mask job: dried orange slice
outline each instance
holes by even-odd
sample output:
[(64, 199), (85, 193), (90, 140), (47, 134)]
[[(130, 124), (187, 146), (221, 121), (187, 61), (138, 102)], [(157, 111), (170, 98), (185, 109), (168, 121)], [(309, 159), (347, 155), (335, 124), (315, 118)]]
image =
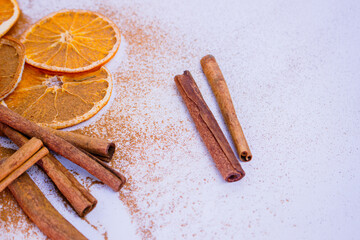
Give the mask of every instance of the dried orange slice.
[(0, 0), (0, 37), (1, 37), (7, 33), (8, 31), (15, 23), (18, 20), (20, 13), (19, 7), (16, 1), (17, 0)]
[(115, 54), (119, 47), (121, 39), (120, 33), (116, 25), (107, 18), (97, 13), (83, 10), (65, 10), (53, 13), (37, 22), (23, 34), (21, 40), (24, 44), (26, 49), (26, 62), (36, 67), (50, 71), (71, 73), (87, 71), (101, 66), (111, 59)]
[(106, 68), (102, 67), (95, 71), (83, 73), (59, 75), (50, 74), (29, 65), (25, 64), (22, 80), (14, 92), (4, 99), (4, 101), (8, 107), (28, 119), (38, 123), (43, 126), (46, 126), (58, 129), (72, 126), (88, 119), (97, 113), (109, 101), (112, 90), (112, 79), (110, 74)]
[(25, 60), (25, 49), (23, 45), (18, 40), (8, 37), (4, 37), (0, 39), (0, 100), (1, 100), (14, 91), (20, 81), (24, 66)]

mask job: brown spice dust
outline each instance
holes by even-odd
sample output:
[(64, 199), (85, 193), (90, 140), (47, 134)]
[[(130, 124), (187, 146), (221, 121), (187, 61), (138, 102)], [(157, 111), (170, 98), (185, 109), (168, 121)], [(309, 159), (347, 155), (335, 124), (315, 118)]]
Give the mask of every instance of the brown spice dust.
[[(167, 109), (156, 103), (156, 98), (149, 101), (145, 98), (154, 91), (161, 92), (159, 99), (167, 95), (176, 93), (173, 78), (176, 73), (162, 71), (169, 62), (164, 56), (165, 55), (180, 59), (183, 63), (194, 61), (191, 52), (187, 58), (181, 57), (181, 50), (187, 46), (178, 45), (172, 36), (165, 31), (157, 20), (150, 21), (138, 15), (133, 7), (124, 8), (119, 11), (103, 3), (98, 9), (92, 9), (106, 16), (117, 24), (126, 42), (126, 55), (127, 59), (123, 59), (116, 72), (112, 72), (116, 96), (108, 111), (95, 122), (77, 132), (95, 137), (106, 138), (116, 142), (117, 149), (110, 165), (124, 174), (127, 178), (127, 183), (120, 192), (119, 198), (128, 208), (134, 222), (138, 228), (137, 233), (144, 239), (155, 239), (152, 233), (155, 228), (162, 227), (157, 225), (154, 216), (141, 210), (138, 204), (146, 202), (150, 206), (154, 204), (154, 198), (148, 198), (153, 193), (145, 188), (146, 184), (157, 184), (164, 179), (160, 176), (154, 176), (153, 172), (158, 166), (159, 161), (166, 161), (163, 157), (163, 152), (168, 152), (174, 147), (179, 147), (195, 135), (188, 129), (186, 123), (172, 119)], [(1, 218), (8, 221), (0, 221), (1, 229), (8, 229), (7, 231), (19, 230), (26, 234), (27, 229), (34, 228), (33, 224), (22, 214), (9, 192), (6, 191), (0, 195), (0, 200), (4, 207), (0, 210)], [(36, 20), (22, 14), (19, 21), (11, 31), (10, 35), (17, 37), (32, 23)], [(171, 213), (176, 206), (172, 205), (163, 209), (161, 215)], [(86, 179), (86, 188), (98, 183), (95, 179)], [(156, 158), (149, 158), (148, 153), (150, 149), (158, 154)], [(18, 222), (28, 221), (26, 227)], [(20, 216), (16, 219), (9, 219), (14, 215)], [(168, 92), (170, 88), (174, 89), (174, 93)], [(107, 239), (107, 231), (102, 235)], [(166, 116), (156, 118), (155, 115)], [(10, 227), (6, 228), (5, 224)]]

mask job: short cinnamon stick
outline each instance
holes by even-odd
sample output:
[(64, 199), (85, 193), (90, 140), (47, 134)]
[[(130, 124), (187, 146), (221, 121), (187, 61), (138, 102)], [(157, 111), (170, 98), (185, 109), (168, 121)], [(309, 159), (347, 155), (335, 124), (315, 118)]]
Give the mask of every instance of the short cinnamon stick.
[(69, 142), (75, 146), (84, 150), (96, 156), (100, 156), (101, 160), (108, 162), (111, 160), (115, 151), (115, 143), (107, 141), (102, 139), (90, 137), (85, 135), (74, 133), (73, 132), (57, 130), (49, 128), (50, 131), (56, 135), (64, 139)]
[(230, 94), (228, 87), (218, 64), (217, 63), (215, 58), (211, 55), (207, 55), (201, 59), (201, 65), (203, 70), (214, 93), (221, 110), (223, 116), (227, 126), (231, 134), (234, 143), (238, 153), (241, 160), (245, 161), (249, 161), (252, 159), (252, 155), (244, 134), (241, 126), (236, 114)]
[(104, 167), (98, 162), (91, 158), (86, 154), (65, 140), (53, 134), (47, 130), (28, 120), (4, 106), (0, 105), (0, 122), (1, 122), (30, 137), (36, 137), (42, 140), (45, 146), (51, 150), (59, 154), (80, 166), (96, 177), (101, 181), (110, 187), (115, 191), (119, 191), (124, 184), (124, 177), (121, 179), (111, 171)]
[(185, 71), (183, 75), (177, 75), (175, 78), (175, 82), (178, 89), (201, 136), (211, 155), (218, 169), (225, 180), (229, 182), (234, 182), (239, 180), (244, 177), (245, 173), (221, 130), (216, 120), (204, 100), (196, 84), (189, 71)]
[[(31, 140), (12, 155), (8, 158), (0, 161), (0, 171), (1, 175), (0, 182), (0, 193), (12, 182), (18, 177), (22, 174), (43, 157), (50, 152), (44, 147), (42, 147), (42, 143), (40, 139), (32, 138)], [(36, 151), (32, 156), (31, 154), (35, 151)]]
[[(67, 169), (54, 157), (50, 154), (37, 161), (37, 165), (41, 167), (52, 180), (57, 187), (80, 217), (84, 216), (92, 210), (97, 204), (97, 200), (93, 197), (89, 191), (85, 189)], [(0, 122), (0, 133), (3, 133), (18, 146), (24, 145), (28, 140), (25, 136), (8, 126)]]
[(43, 145), (42, 141), (36, 138), (32, 138), (28, 143), (24, 145), (20, 148), (12, 155), (0, 163), (0, 180), (4, 179), (4, 178), (17, 168), (20, 166), (38, 151)]
[(26, 173), (24, 173), (8, 186), (9, 189), (20, 206), (25, 213), (38, 227), (45, 235), (51, 239), (56, 240), (80, 240), (87, 238), (82, 234), (58, 212), (51, 204), (46, 198), (40, 190), (30, 178)]
[(26, 161), (21, 165), (13, 171), (7, 176), (2, 180), (0, 182), (0, 192), (1, 192), (12, 182), (22, 174), (25, 172), (38, 161), (43, 157), (49, 153), (48, 149), (44, 147), (43, 147)]

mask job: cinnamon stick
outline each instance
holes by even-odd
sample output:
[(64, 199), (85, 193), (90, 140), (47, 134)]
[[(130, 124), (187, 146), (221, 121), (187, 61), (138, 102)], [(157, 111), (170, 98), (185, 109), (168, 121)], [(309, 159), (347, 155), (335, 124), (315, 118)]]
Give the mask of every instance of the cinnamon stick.
[(75, 177), (57, 160), (54, 156), (49, 154), (49, 155), (39, 161), (38, 160), (38, 164), (52, 180), (57, 187), (80, 217), (83, 217), (95, 208), (97, 201), (95, 197), (77, 181)]
[(238, 153), (241, 160), (245, 161), (249, 161), (252, 159), (252, 155), (244, 134), (241, 126), (236, 114), (230, 94), (228, 87), (218, 64), (217, 63), (215, 58), (211, 55), (207, 55), (201, 59), (201, 65), (203, 70), (214, 93), (221, 110), (223, 116), (227, 126), (231, 134), (234, 143)]
[(51, 204), (36, 185), (30, 178), (26, 173), (24, 173), (8, 186), (9, 189), (20, 206), (25, 213), (45, 235), (51, 239), (56, 240), (80, 240), (87, 238), (82, 234), (58, 212)]
[[(0, 161), (0, 169), (1, 173), (0, 184), (0, 193), (13, 181), (27, 170), (33, 165), (40, 159), (50, 152), (44, 147), (42, 147), (42, 142), (34, 137), (26, 144), (12, 155), (8, 158)], [(39, 148), (42, 148), (36, 152), (32, 156), (28, 157), (28, 155)]]
[(183, 75), (179, 75), (175, 76), (175, 83), (182, 97), (197, 128), (217, 167), (224, 179), (229, 182), (234, 182), (239, 180), (244, 177), (245, 173), (230, 146), (219, 126), (216, 120), (203, 98), (197, 85), (196, 84), (189, 71), (185, 71)]
[(98, 162), (91, 158), (86, 154), (65, 140), (53, 134), (49, 131), (26, 119), (6, 107), (0, 105), (0, 122), (1, 122), (9, 126), (30, 137), (36, 137), (42, 140), (45, 146), (51, 150), (68, 159), (83, 168), (96, 177), (101, 181), (110, 187), (115, 191), (119, 191), (124, 184), (125, 183), (124, 178), (119, 178), (119, 176), (110, 171)]
[[(37, 161), (37, 165), (42, 168), (54, 183), (80, 217), (84, 216), (92, 210), (97, 204), (97, 200), (92, 196), (90, 192), (83, 187), (76, 179), (55, 157), (50, 154)], [(0, 133), (3, 133), (18, 146), (24, 145), (28, 140), (25, 136), (8, 126), (0, 122)]]
[(90, 137), (85, 135), (74, 133), (73, 132), (57, 130), (49, 128), (50, 131), (56, 135), (64, 139), (69, 142), (75, 146), (84, 150), (96, 156), (100, 159), (104, 161), (109, 162), (112, 158), (115, 151), (115, 143), (107, 141), (102, 139)]
[(32, 138), (29, 142), (20, 148), (12, 155), (11, 156), (0, 163), (0, 180), (4, 179), (4, 178), (17, 168), (20, 166), (33, 155), (43, 146), (43, 144), (40, 139)]

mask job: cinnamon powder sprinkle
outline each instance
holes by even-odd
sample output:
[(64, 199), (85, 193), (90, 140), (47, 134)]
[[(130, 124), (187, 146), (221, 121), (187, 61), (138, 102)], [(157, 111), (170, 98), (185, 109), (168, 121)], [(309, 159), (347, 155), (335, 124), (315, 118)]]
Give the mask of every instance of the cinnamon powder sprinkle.
[[(189, 205), (184, 200), (181, 191), (177, 192), (176, 200), (170, 205), (166, 206), (157, 200), (169, 195), (170, 191), (177, 191), (163, 187), (167, 184), (164, 179), (169, 177), (174, 170), (188, 167), (189, 159), (182, 161), (172, 162), (179, 157), (178, 152), (184, 152), (191, 153), (190, 145), (198, 141), (198, 137), (189, 117), (185, 122), (184, 117), (187, 113), (179, 98), (179, 102), (172, 102), (174, 97), (178, 94), (172, 79), (176, 72), (168, 72), (168, 59), (163, 56), (171, 56), (175, 59), (181, 59), (181, 64), (194, 65), (194, 56), (190, 52), (186, 59), (181, 52), (189, 47), (184, 43), (180, 43), (162, 27), (162, 23), (156, 20), (150, 20), (140, 16), (133, 7), (123, 8), (118, 10), (109, 5), (103, 3), (91, 10), (96, 11), (106, 16), (118, 25), (123, 38), (121, 43), (126, 45), (126, 56), (119, 64), (115, 72), (111, 71), (114, 81), (114, 90), (115, 98), (107, 112), (94, 122), (76, 132), (95, 137), (104, 138), (115, 142), (117, 149), (110, 165), (124, 174), (127, 178), (127, 183), (119, 194), (120, 200), (127, 206), (128, 210), (137, 229), (137, 234), (143, 239), (155, 239), (154, 233), (167, 225), (157, 223), (156, 218), (163, 218), (167, 215), (190, 208), (195, 210), (198, 203), (194, 202)], [(1, 196), (0, 200), (2, 221), (0, 225), (8, 225), (7, 231), (21, 231), (25, 234), (31, 228), (34, 232), (36, 228), (23, 214), (14, 214), (20, 216), (11, 220), (12, 214), (21, 212), (7, 190)], [(23, 13), (19, 21), (9, 34), (18, 37), (32, 23), (36, 20)], [(99, 182), (94, 179), (88, 178), (80, 182), (88, 188)], [(201, 180), (200, 185), (215, 181), (214, 176)], [(187, 219), (180, 219), (180, 228), (187, 228)], [(172, 185), (183, 185), (183, 179), (174, 179)], [(160, 104), (165, 99), (170, 100), (166, 106)], [(188, 176), (183, 176), (188, 178), (186, 182), (195, 180)], [(106, 240), (109, 234), (106, 232), (102, 234)], [(177, 148), (177, 153), (171, 153), (172, 148)], [(26, 221), (26, 227), (21, 223)], [(181, 111), (181, 114), (173, 114)]]

